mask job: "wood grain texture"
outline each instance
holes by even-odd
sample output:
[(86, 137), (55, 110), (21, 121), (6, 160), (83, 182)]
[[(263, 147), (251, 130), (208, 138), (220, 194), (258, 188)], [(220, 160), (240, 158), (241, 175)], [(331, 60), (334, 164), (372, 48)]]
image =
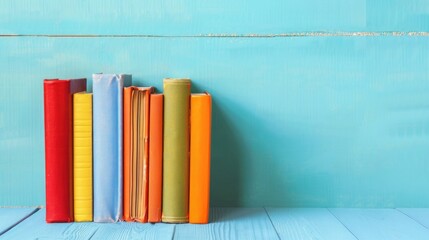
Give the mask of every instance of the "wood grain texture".
[(56, 77), (65, 78), (86, 77), (90, 80), (93, 72), (133, 72), (133, 82), (138, 85), (152, 85), (161, 91), (163, 77), (189, 77), (193, 79), (192, 92), (208, 91), (213, 95), (211, 206), (350, 207), (393, 207), (402, 206), (429, 207), (429, 165), (427, 159), (429, 152), (429, 107), (428, 103), (429, 79), (428, 37), (401, 37), (228, 38), (54, 38), (34, 37), (0, 38), (0, 80), (0, 127), (0, 206), (31, 206), (44, 204), (44, 176), (42, 79)]
[(198, 239), (245, 239), (249, 240), (256, 239), (278, 239), (277, 234), (268, 217), (268, 216), (263, 208), (212, 208), (211, 210), (209, 224), (177, 224), (175, 230), (174, 239), (181, 239), (185, 240)]
[(34, 208), (0, 208), (0, 236), (9, 230), (16, 225), (21, 221), (34, 213), (38, 209)]
[(40, 210), (1, 236), (4, 239), (66, 239), (71, 240), (76, 239), (100, 239), (104, 240), (109, 239), (157, 239), (155, 240), (171, 239), (173, 235), (174, 225), (162, 224), (155, 224), (127, 223), (123, 222), (119, 223), (103, 224), (90, 222), (80, 223), (63, 223), (47, 224), (45, 221), (45, 209)]
[(117, 239), (121, 239), (125, 240), (130, 239), (137, 239), (160, 240), (168, 240), (172, 239), (175, 226), (174, 224), (167, 224), (159, 223), (153, 224), (147, 223), (125, 222), (122, 222), (114, 224), (101, 224), (98, 229), (96, 233), (90, 238), (96, 240)]
[(2, 239), (89, 239), (98, 229), (99, 225), (95, 224), (81, 223), (63, 223), (47, 224), (45, 221), (45, 217), (46, 213), (45, 209), (42, 209), (37, 212), (7, 232), (3, 236), (2, 234)]
[(0, 34), (130, 34), (165, 35), (235, 34), (271, 34), (291, 32), (326, 31), (429, 31), (429, 8), (426, 0), (397, 0), (386, 2), (382, 0), (326, 0), (322, 1), (314, 0), (289, 1), (279, 0), (269, 1), (247, 0), (230, 1), (226, 0), (204, 1), (180, 0), (181, 1), (135, 0), (122, 1), (118, 0), (106, 0), (61, 2), (53, 0), (39, 0), (33, 1), (18, 0), (14, 1), (0, 1)]
[[(308, 239), (338, 239), (347, 240), (357, 239), (361, 240), (372, 239), (393, 239), (397, 240), (404, 239), (428, 239), (429, 229), (423, 225), (429, 220), (428, 209), (402, 209), (398, 211), (394, 209), (328, 209), (330, 210), (316, 208), (304, 209), (274, 208), (267, 208), (267, 212), (262, 208), (212, 208), (211, 213), (210, 223), (202, 225), (192, 224), (167, 224), (159, 223), (155, 224), (129, 223), (123, 222), (107, 224), (93, 223), (64, 223), (48, 224), (44, 222), (45, 210), (41, 209), (2, 235), (0, 239), (98, 239), (102, 240), (115, 239), (179, 239), (289, 239), (295, 240)], [(32, 209), (0, 209), (0, 227), (3, 227), (6, 219), (10, 222), (14, 219), (20, 219), (31, 213)], [(416, 223), (412, 218), (418, 219)], [(407, 212), (406, 215), (399, 211)]]
[(429, 229), (421, 225), (414, 220), (400, 212), (394, 209), (329, 209), (359, 240), (377, 240), (384, 239), (407, 240), (413, 239), (414, 240), (425, 240), (429, 239)]
[(413, 219), (417, 222), (429, 229), (429, 209), (425, 208), (399, 208), (397, 210), (404, 214)]
[(275, 228), (281, 239), (300, 240), (312, 239), (325, 240), (339, 239), (344, 240), (356, 240), (357, 238), (350, 233), (347, 228), (344, 227), (342, 223), (337, 220), (327, 209), (311, 208), (306, 209), (302, 208), (267, 208), (267, 212)]

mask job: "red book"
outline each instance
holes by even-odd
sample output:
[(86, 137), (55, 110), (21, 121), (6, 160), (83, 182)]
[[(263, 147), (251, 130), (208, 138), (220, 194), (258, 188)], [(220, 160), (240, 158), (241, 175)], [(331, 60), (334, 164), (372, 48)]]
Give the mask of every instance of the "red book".
[(73, 120), (72, 115), (73, 111), (72, 104), (73, 103), (72, 94), (77, 92), (86, 91), (86, 79), (63, 80), (53, 79), (44, 80), (44, 112), (45, 134), (45, 163), (46, 185), (46, 222), (73, 222), (73, 145)]

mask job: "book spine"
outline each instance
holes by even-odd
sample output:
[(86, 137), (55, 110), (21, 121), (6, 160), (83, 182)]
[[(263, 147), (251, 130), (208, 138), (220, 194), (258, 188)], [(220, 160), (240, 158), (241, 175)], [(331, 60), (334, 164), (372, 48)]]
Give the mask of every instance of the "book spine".
[(163, 155), (164, 159), (163, 172), (163, 194), (162, 217), (163, 222), (179, 223), (188, 221), (189, 177), (189, 121), (190, 89), (191, 83), (189, 79), (164, 79), (164, 144)]
[(73, 145), (74, 151), (73, 155), (74, 200), (74, 218), (76, 222), (92, 221), (93, 215), (92, 200), (92, 94), (88, 93), (77, 93), (73, 95), (73, 124), (74, 122), (73, 131)]
[(123, 191), (122, 180), (123, 168), (122, 170), (123, 152), (123, 87), (131, 85), (131, 75), (99, 74), (93, 74), (93, 129), (94, 141), (93, 145), (94, 157), (94, 222), (117, 222), (122, 215), (122, 195)]
[(190, 127), (190, 180), (189, 213), (189, 222), (194, 223), (203, 224), (208, 223), (209, 219), (210, 180), (210, 161), (211, 127), (211, 96), (208, 94), (196, 94), (191, 96)]
[(123, 117), (124, 125), (124, 132), (123, 134), (124, 138), (123, 140), (124, 144), (123, 175), (123, 221), (131, 221), (130, 214), (130, 209), (131, 201), (130, 203), (131, 188), (130, 190), (131, 175), (132, 171), (131, 170), (131, 96), (133, 88), (129, 87), (124, 89), (124, 107), (123, 111), (124, 113)]
[(73, 151), (72, 96), (73, 93), (86, 90), (86, 79), (72, 80), (44, 80), (44, 114), (45, 136), (45, 163), (46, 185), (46, 220), (48, 223), (53, 222), (72, 222), (74, 217), (73, 210)]
[(148, 212), (148, 221), (155, 223), (161, 221), (162, 195), (162, 176), (163, 142), (163, 94), (151, 94), (150, 98), (149, 131), (149, 189)]

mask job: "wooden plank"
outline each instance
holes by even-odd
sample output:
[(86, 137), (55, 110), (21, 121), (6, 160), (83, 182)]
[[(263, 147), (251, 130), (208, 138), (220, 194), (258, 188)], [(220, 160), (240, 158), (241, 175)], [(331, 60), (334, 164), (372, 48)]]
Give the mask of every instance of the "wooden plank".
[(329, 209), (359, 240), (373, 240), (388, 239), (407, 240), (411, 239), (416, 240), (425, 240), (429, 239), (429, 229), (426, 228), (407, 216), (394, 209)]
[(221, 239), (245, 239), (249, 240), (256, 239), (278, 239), (278, 236), (267, 215), (263, 208), (212, 208), (210, 215), (210, 223), (202, 225), (198, 224), (177, 224), (175, 230), (174, 239)]
[(90, 238), (95, 240), (116, 239), (125, 239), (123, 240), (131, 239), (135, 239), (172, 240), (175, 226), (174, 224), (155, 223), (157, 224), (143, 223), (129, 223), (122, 222), (114, 224), (101, 224), (98, 229), (96, 233)]
[(38, 210), (35, 208), (0, 208), (0, 236), (18, 224), (24, 219), (28, 217)]
[(390, 0), (387, 5), (386, 2), (382, 0), (372, 0), (370, 1), (366, 1), (366, 26), (371, 29), (378, 29), (382, 28), (397, 31), (429, 31), (428, 25), (429, 15), (429, 6), (427, 0), (412, 0), (405, 2), (401, 0)]
[(95, 224), (87, 224), (63, 223), (47, 224), (45, 221), (45, 217), (46, 213), (45, 209), (42, 209), (37, 212), (7, 232), (1, 237), (4, 239), (89, 239), (98, 229), (99, 225)]
[(418, 222), (419, 223), (429, 229), (429, 209), (427, 208), (398, 208), (400, 209), (396, 209), (399, 211)]
[(160, 239), (160, 240), (173, 238), (174, 225), (162, 224), (153, 224), (127, 223), (123, 222), (119, 223), (104, 224), (91, 222), (87, 223), (61, 223), (47, 224), (45, 221), (45, 209), (42, 209), (19, 224), (4, 234), (1, 239), (9, 239), (104, 239)]
[(310, 239), (329, 240), (333, 239), (352, 240), (358, 239), (352, 235), (348, 229), (343, 226), (327, 209), (313, 208), (301, 208), (297, 209), (287, 208), (267, 208), (267, 212), (270, 217), (275, 228), (281, 239), (292, 239), (301, 240)]
[(291, 32), (326, 31), (334, 32), (343, 31), (429, 31), (429, 8), (426, 0), (389, 1), (389, 5), (382, 1), (351, 0), (347, 1), (337, 0), (306, 0), (296, 1), (275, 0), (269, 1), (245, 0), (227, 1), (229, 0), (203, 1), (183, 0), (179, 1), (137, 0), (122, 1), (118, 0), (96, 0), (90, 1), (80, 0), (68, 2), (61, 2), (53, 0), (38, 0), (34, 1), (20, 0), (13, 1), (0, 1), (0, 34), (133, 34), (166, 35), (234, 34), (275, 34)]
[(429, 166), (427, 162), (429, 138), (429, 110), (428, 105), (429, 83), (429, 46), (427, 37), (380, 37), (244, 38), (65, 38), (21, 37), (17, 38), (0, 38), (0, 80), (0, 117), (0, 206), (31, 206), (44, 204), (43, 78), (91, 77), (92, 72), (128, 72), (133, 74), (135, 85), (152, 85), (162, 92), (162, 77), (189, 77), (193, 79), (192, 92), (209, 91), (213, 97), (212, 170), (211, 202), (213, 206), (265, 206), (308, 207), (340, 206), (361, 207), (429, 206)]

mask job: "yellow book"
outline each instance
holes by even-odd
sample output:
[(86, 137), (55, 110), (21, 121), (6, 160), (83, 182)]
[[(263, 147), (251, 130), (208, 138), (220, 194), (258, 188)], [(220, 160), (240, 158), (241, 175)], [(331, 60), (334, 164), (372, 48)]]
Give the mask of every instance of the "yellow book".
[(81, 92), (73, 95), (73, 148), (74, 152), (73, 157), (73, 167), (74, 175), (73, 173), (74, 182), (73, 180), (74, 196), (74, 218), (76, 222), (93, 221), (93, 199), (92, 178), (93, 180), (92, 172), (93, 168), (92, 159), (92, 93)]

